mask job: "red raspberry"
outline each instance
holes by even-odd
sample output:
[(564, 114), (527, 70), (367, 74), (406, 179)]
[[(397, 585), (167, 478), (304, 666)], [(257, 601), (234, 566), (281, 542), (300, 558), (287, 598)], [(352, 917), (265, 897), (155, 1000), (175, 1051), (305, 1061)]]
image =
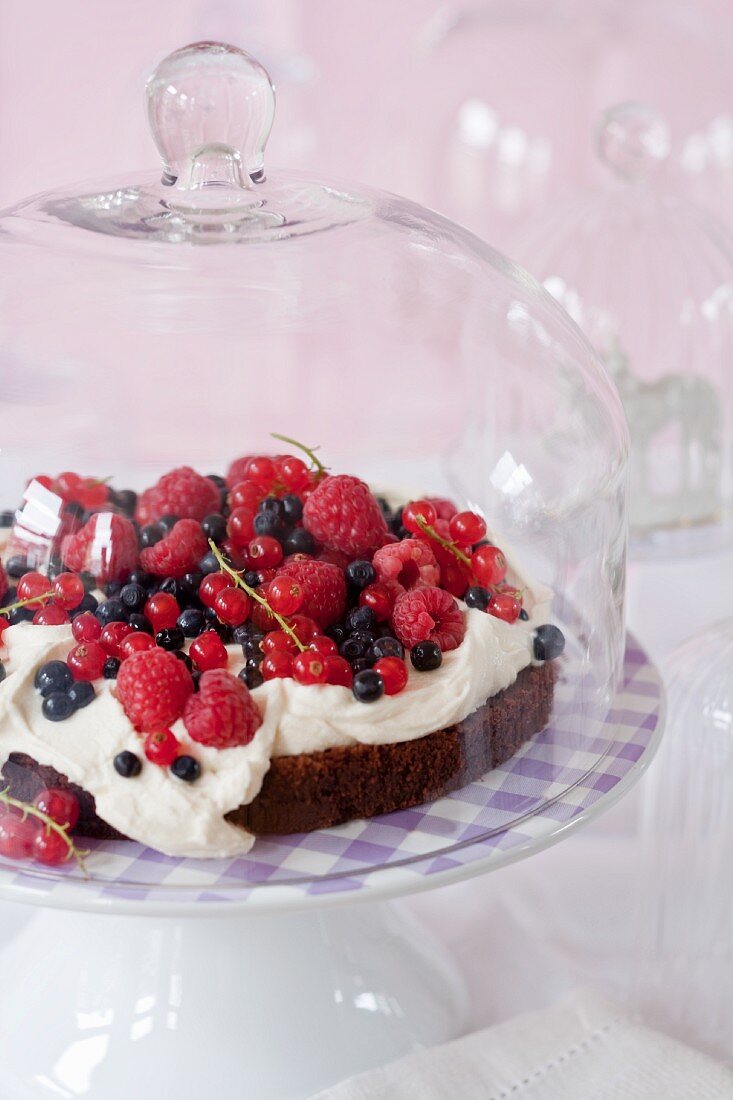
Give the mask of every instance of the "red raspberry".
[(393, 544), (385, 545), (375, 552), (372, 563), (377, 573), (378, 581), (388, 585), (394, 581), (408, 590), (420, 585), (437, 586), (440, 579), (440, 570), (435, 556), (430, 546), (423, 539), (409, 538)]
[(442, 589), (433, 587), (419, 587), (400, 596), (395, 603), (392, 615), (392, 625), (399, 640), (407, 647), (411, 647), (422, 641), (429, 640), (437, 643), (443, 652), (457, 648), (463, 640), (466, 628), (463, 614), (452, 596)]
[(221, 669), (203, 672), (200, 679), (198, 692), (190, 696), (185, 705), (183, 720), (189, 734), (193, 740), (205, 745), (222, 749), (247, 744), (251, 741), (262, 720), (258, 708), (247, 688), (240, 679)]
[(166, 515), (176, 516), (180, 519), (194, 519), (200, 521), (208, 514), (219, 512), (221, 503), (219, 489), (210, 479), (199, 474), (190, 467), (185, 466), (173, 470), (161, 477), (157, 484), (143, 493), (138, 502), (136, 518), (140, 524), (148, 524), (157, 520)]
[(278, 576), (287, 576), (297, 581), (303, 591), (304, 597), (299, 609), (300, 614), (313, 619), (322, 630), (338, 621), (344, 614), (346, 603), (346, 584), (344, 574), (336, 565), (313, 560), (290, 561), (278, 571)]
[(377, 501), (366, 484), (357, 478), (347, 475), (325, 476), (306, 500), (303, 513), (303, 525), (318, 542), (331, 549), (340, 550), (352, 559), (370, 557), (373, 552), (385, 542), (388, 533), (385, 520)]
[(195, 571), (200, 560), (208, 551), (208, 541), (196, 519), (186, 518), (175, 523), (170, 533), (154, 545), (141, 550), (140, 561), (143, 569), (155, 575), (169, 577), (181, 577), (186, 573)]
[(115, 513), (103, 512), (94, 514), (81, 529), (63, 540), (62, 556), (65, 567), (74, 572), (88, 572), (94, 575), (100, 584), (106, 584), (114, 580), (125, 580), (138, 564), (138, 545), (135, 527), (129, 519)]
[(187, 699), (193, 692), (193, 682), (187, 667), (170, 652), (156, 647), (133, 655), (125, 660), (120, 667), (116, 683), (117, 694), (127, 715), (135, 727), (151, 733), (167, 729), (181, 716)]

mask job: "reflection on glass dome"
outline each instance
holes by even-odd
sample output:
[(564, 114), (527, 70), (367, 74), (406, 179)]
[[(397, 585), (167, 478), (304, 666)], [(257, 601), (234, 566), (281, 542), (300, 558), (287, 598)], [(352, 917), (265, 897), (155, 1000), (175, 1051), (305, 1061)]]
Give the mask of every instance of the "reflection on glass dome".
[[(617, 396), (581, 331), (537, 283), (466, 230), (412, 203), (377, 190), (274, 170), (263, 159), (274, 94), (264, 69), (240, 49), (202, 42), (170, 55), (148, 82), (150, 111), (164, 173), (35, 197), (0, 218), (6, 423), (1, 462), (5, 568), (9, 575), (0, 616), (9, 655), (7, 682), (0, 685), (0, 750), (18, 754), (18, 725), (3, 726), (2, 692), (13, 694), (37, 755), (97, 800), (80, 803), (84, 821), (175, 855), (232, 854), (260, 832), (306, 831), (402, 806), (388, 783), (359, 782), (355, 791), (303, 800), (322, 816), (281, 816), (287, 798), (264, 812), (266, 790), (287, 783), (288, 759), (356, 747), (370, 760), (411, 751), (416, 738), (445, 734), (459, 757), (445, 758), (439, 780), (404, 760), (388, 774), (416, 775), (421, 785), (410, 806), (505, 759), (552, 718), (569, 745), (582, 747), (609, 711), (623, 652), (627, 431)], [(478, 736), (492, 706), (507, 707), (509, 690), (517, 708), (494, 755), (466, 754), (457, 738)], [(235, 733), (206, 711), (206, 675), (219, 669), (249, 698), (212, 711), (236, 715)], [(149, 697), (181, 704), (158, 714), (130, 671), (138, 657), (171, 682)], [(176, 765), (155, 790), (154, 809), (131, 821), (127, 782), (146, 792), (157, 782), (154, 766)], [(90, 615), (76, 630), (104, 628), (111, 673), (94, 635), (72, 656), (69, 615)], [(69, 705), (66, 680), (69, 667), (95, 690)], [(80, 732), (65, 755), (47, 717)], [(379, 667), (378, 645), (394, 629), (387, 656), (398, 664)], [(189, 814), (190, 786), (201, 781), (197, 817)], [(219, 751), (232, 751), (232, 771), (216, 767)], [(329, 632), (311, 659), (312, 629)], [(363, 802), (363, 792), (379, 788), (385, 801)]]
[(731, 339), (733, 335), (733, 263), (723, 231), (688, 203), (665, 195), (656, 178), (669, 149), (668, 132), (660, 115), (636, 104), (624, 104), (605, 113), (598, 131), (598, 153), (614, 177), (602, 193), (591, 193), (538, 220), (517, 237), (515, 252), (579, 323), (601, 355), (623, 401), (633, 444), (630, 510), (632, 531), (649, 546), (681, 547), (681, 536), (669, 543), (663, 532), (684, 528), (686, 545), (708, 546), (728, 536), (733, 498), (733, 440), (729, 377)]

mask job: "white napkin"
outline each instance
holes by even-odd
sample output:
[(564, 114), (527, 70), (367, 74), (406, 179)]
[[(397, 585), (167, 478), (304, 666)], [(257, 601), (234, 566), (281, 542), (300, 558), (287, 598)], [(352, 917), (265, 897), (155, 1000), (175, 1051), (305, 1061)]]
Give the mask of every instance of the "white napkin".
[(436, 1048), (412, 1055), (388, 1066), (357, 1076), (319, 1093), (311, 1100), (733, 1100), (733, 1071), (668, 1037), (635, 1023), (595, 996), (580, 990), (550, 1009), (526, 1014)]

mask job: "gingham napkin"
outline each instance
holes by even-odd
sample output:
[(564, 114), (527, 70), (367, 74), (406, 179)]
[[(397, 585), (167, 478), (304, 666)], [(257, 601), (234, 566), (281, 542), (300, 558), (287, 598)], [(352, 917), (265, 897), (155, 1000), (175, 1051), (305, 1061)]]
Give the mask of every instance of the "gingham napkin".
[(733, 1072), (704, 1055), (665, 1036), (636, 1024), (593, 995), (580, 991), (551, 1009), (529, 1013), (447, 1044), (405, 1058), (388, 1066), (350, 1079), (320, 1093), (311, 1100), (733, 1100)]

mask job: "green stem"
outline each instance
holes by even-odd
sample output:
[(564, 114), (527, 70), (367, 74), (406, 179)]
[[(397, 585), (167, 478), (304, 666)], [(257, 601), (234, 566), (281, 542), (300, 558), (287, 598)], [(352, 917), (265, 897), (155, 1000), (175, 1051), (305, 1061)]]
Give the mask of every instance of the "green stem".
[(256, 601), (262, 606), (275, 618), (282, 630), (292, 638), (301, 652), (305, 652), (308, 647), (301, 642), (293, 629), (282, 616), (272, 609), (267, 600), (262, 597), (244, 581), (240, 573), (233, 569), (226, 560), (213, 540), (209, 539), (209, 545), (222, 570), (234, 579), (236, 585), (242, 588), (250, 598)]
[(323, 476), (326, 472), (327, 468), (320, 460), (315, 453), (318, 448), (309, 448), (293, 438), (277, 433), (270, 433), (272, 437), (295, 447), (304, 452), (308, 457), (314, 466), (319, 477)]
[(51, 589), (49, 592), (36, 596), (27, 598), (16, 602), (10, 605), (0, 608), (0, 615), (9, 615), (9, 613), (15, 609), (34, 603), (47, 600), (51, 598), (56, 594)]
[(456, 557), (462, 563), (470, 567), (471, 563), (471, 559), (458, 548), (455, 543), (445, 539), (437, 533), (433, 527), (428, 524), (421, 515), (416, 515), (415, 521), (418, 525), (420, 530)]
[(9, 788), (5, 788), (0, 791), (0, 803), (20, 810), (24, 819), (31, 815), (43, 822), (47, 829), (55, 832), (62, 836), (67, 844), (69, 854), (73, 855), (85, 878), (89, 877), (84, 858), (89, 855), (89, 851), (83, 851), (77, 848), (68, 832), (68, 825), (61, 826), (48, 815), (33, 805), (14, 798), (8, 794)]

